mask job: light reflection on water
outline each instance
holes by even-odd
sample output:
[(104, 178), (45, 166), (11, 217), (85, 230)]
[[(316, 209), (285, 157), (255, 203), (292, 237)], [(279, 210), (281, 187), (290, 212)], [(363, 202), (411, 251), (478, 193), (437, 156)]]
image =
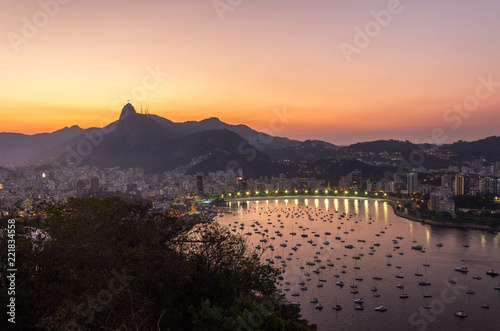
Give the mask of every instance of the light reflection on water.
[[(271, 205), (268, 200), (229, 203), (236, 215), (227, 214), (219, 221), (227, 225), (237, 220), (245, 225), (244, 231), (236, 227), (233, 233), (262, 232), (248, 236), (248, 242), (255, 248), (266, 235), (268, 243), (274, 245), (274, 252), (268, 249), (262, 258), (273, 260), (275, 267), (280, 267), (282, 262), (274, 257), (279, 254), (286, 263), (284, 281), (290, 281), (289, 290), (285, 292), (288, 301), (300, 301), (303, 317), (318, 325), (320, 330), (345, 329), (371, 330), (375, 324), (386, 330), (419, 330), (425, 321), (429, 329), (471, 329), (494, 330), (500, 329), (497, 313), (500, 308), (500, 291), (493, 290), (499, 280), (485, 275), (486, 271), (492, 269), (500, 270), (499, 234), (434, 227), (396, 217), (388, 203), (374, 200), (343, 199), (314, 199), (314, 204), (309, 204), (309, 199), (294, 199), (294, 204), (287, 200), (276, 199)], [(447, 281), (454, 278), (459, 282), (453, 289), (457, 290), (458, 286), (474, 287), (476, 294), (470, 295), (461, 290), (452, 302), (445, 304), (442, 312), (422, 309), (433, 302), (438, 309), (441, 292), (451, 286)], [(322, 311), (316, 310), (310, 301), (313, 293), (325, 307)], [(364, 297), (364, 311), (354, 310), (354, 299)], [(469, 316), (461, 320), (453, 315), (462, 306)], [(335, 266), (321, 269), (319, 275), (312, 272), (322, 264), (326, 266), (328, 259)], [(344, 308), (338, 312), (331, 310), (335, 297)], [(471, 270), (466, 275), (453, 270), (463, 264)], [(409, 299), (399, 299), (402, 290), (395, 287), (403, 283), (405, 293), (409, 294)], [(357, 283), (359, 294), (354, 295), (349, 292), (351, 283)], [(388, 311), (383, 313), (372, 311), (379, 305), (387, 305)], [(321, 261), (314, 267), (304, 263), (313, 260), (316, 255)], [(421, 244), (427, 253), (412, 250), (411, 246)], [(382, 296), (375, 298), (370, 290), (375, 285)], [(418, 281), (425, 278), (432, 286), (418, 286)], [(299, 281), (304, 281), (308, 287), (307, 291), (300, 291)], [(341, 289), (334, 283), (341, 280), (347, 285)], [(397, 240), (401, 249), (395, 249), (392, 240)], [(317, 286), (320, 278), (326, 279), (321, 288)], [(371, 280), (375, 274), (382, 277), (381, 281)], [(483, 303), (489, 303), (490, 309), (481, 309)], [(433, 321), (425, 318), (420, 312), (429, 314)], [(345, 242), (336, 241), (334, 236), (341, 236)], [(291, 297), (292, 292), (299, 292), (301, 297)], [(260, 226), (250, 227), (255, 221), (260, 221)], [(355, 249), (345, 249), (346, 244), (352, 244)], [(284, 236), (278, 237), (274, 231), (280, 231)], [(436, 247), (436, 242), (443, 242), (443, 247)], [(369, 248), (375, 243), (380, 243), (380, 247)], [(415, 276), (416, 271), (423, 274), (421, 278)], [(356, 281), (354, 277), (361, 277), (364, 281)], [(356, 255), (362, 255), (359, 260), (352, 258)], [(472, 279), (479, 274), (482, 280)], [(383, 213), (378, 213), (382, 203)], [(345, 211), (346, 217), (338, 218)], [(291, 249), (298, 244), (296, 252)], [(393, 258), (385, 257), (390, 252)], [(331, 202), (335, 208), (328, 208)], [(300, 236), (307, 233), (307, 239)], [(423, 267), (424, 262), (431, 267)], [(396, 274), (405, 278), (395, 278)], [(424, 298), (424, 294), (434, 297)], [(273, 225), (267, 224), (269, 218)], [(310, 239), (316, 246), (309, 244)], [(317, 232), (318, 238), (311, 232)], [(304, 276), (307, 271), (311, 276)], [(292, 231), (298, 235), (291, 236)], [(467, 243), (469, 248), (462, 247)], [(268, 229), (267, 235), (263, 230)]]

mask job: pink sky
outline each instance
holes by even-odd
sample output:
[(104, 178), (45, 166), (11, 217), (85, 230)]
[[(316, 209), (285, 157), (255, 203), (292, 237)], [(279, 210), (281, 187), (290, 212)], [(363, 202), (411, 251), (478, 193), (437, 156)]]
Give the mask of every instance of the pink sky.
[[(422, 140), (430, 138), (433, 129), (442, 128), (447, 134), (446, 142), (477, 139), (499, 134), (500, 106), (500, 84), (481, 87), (480, 77), (500, 82), (500, 22), (497, 17), (500, 7), (499, 1), (432, 0), (350, 1), (324, 0), (309, 2), (295, 0), (243, 1), (223, 13), (216, 10), (212, 1), (83, 1), (43, 0), (13, 2), (0, 13), (0, 59), (1, 85), (0, 132), (46, 132), (77, 124), (82, 127), (101, 126), (118, 118), (121, 107), (130, 99), (137, 109), (148, 107), (149, 111), (174, 121), (198, 120), (214, 116), (233, 124), (244, 123), (258, 130), (268, 128), (275, 109), (286, 109), (295, 116), (278, 135), (299, 139), (321, 139), (337, 144), (380, 139)], [(455, 105), (471, 101), (478, 89), (483, 93), (472, 111), (446, 112)], [(357, 27), (372, 36), (355, 38)], [(346, 57), (346, 45), (357, 50)], [(378, 13), (380, 24), (372, 12)], [(33, 23), (36, 30), (26, 28)]]

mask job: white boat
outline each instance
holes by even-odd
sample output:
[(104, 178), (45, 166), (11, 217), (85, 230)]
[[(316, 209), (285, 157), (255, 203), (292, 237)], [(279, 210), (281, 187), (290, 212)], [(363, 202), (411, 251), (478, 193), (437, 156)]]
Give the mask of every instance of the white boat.
[(455, 312), (455, 316), (462, 318), (468, 317), (467, 316), (467, 314), (463, 311), (459, 310), (461, 311)]
[(500, 274), (496, 271), (494, 270), (490, 270), (486, 272), (487, 275), (492, 276), (494, 277), (499, 275)]
[(467, 273), (469, 271), (467, 267), (466, 266), (463, 266), (455, 268), (455, 272), (456, 271), (464, 273)]
[(320, 303), (321, 304), (317, 304), (315, 307), (315, 309), (322, 310), (323, 309), (323, 305)]
[(384, 306), (380, 306), (378, 307), (377, 307), (373, 310), (378, 311), (385, 311), (388, 309)]

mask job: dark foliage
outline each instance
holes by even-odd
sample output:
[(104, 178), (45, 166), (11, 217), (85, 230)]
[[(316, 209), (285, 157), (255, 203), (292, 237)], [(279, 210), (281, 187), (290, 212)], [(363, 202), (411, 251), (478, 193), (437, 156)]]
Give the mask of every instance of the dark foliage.
[[(85, 199), (71, 199), (66, 203), (41, 204), (36, 207), (39, 217), (30, 220), (18, 219), (16, 223), (17, 292), (16, 297), (17, 314), (16, 328), (30, 330), (187, 330), (195, 329), (216, 330), (246, 329), (246, 323), (259, 323), (249, 329), (281, 330), (283, 325), (295, 330), (311, 329), (300, 317), (298, 311), (279, 300), (276, 287), (277, 270), (264, 265), (248, 251), (244, 239), (230, 234), (217, 223), (191, 223), (152, 212), (149, 205), (131, 204), (116, 198), (89, 198)], [(1, 292), (0, 299), (2, 306), (7, 302), (6, 290)], [(2, 251), (6, 251), (6, 241), (3, 235), (0, 242)], [(2, 218), (0, 228), (5, 229), (8, 219)], [(2, 273), (2, 283), (6, 280)]]

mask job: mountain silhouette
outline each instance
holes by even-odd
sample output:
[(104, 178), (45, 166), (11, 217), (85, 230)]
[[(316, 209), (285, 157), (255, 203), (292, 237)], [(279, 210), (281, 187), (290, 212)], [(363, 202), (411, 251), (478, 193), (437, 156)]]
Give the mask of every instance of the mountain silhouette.
[[(319, 168), (329, 167), (330, 171), (341, 165), (348, 168), (351, 163), (344, 163), (333, 166), (329, 160), (352, 159), (363, 153), (365, 160), (382, 161), (387, 160), (385, 154), (400, 155), (404, 158), (410, 157), (414, 151), (430, 150), (434, 152), (426, 154), (422, 165), (428, 168), (439, 169), (468, 160), (482, 158), (488, 161), (497, 161), (500, 154), (500, 137), (491, 137), (473, 142), (459, 142), (447, 145), (415, 144), (408, 141), (383, 140), (353, 144), (349, 146), (341, 147), (319, 140), (307, 140), (303, 142), (282, 137), (272, 136), (255, 130), (245, 125), (234, 125), (222, 122), (218, 118), (212, 117), (199, 121), (190, 121), (178, 123), (156, 115), (138, 113), (131, 103), (127, 103), (123, 108), (118, 119), (104, 127), (83, 129), (77, 126), (66, 127), (55, 132), (30, 135), (15, 133), (0, 133), (0, 165), (6, 165), (32, 162), (64, 166), (94, 165), (104, 167), (142, 167), (149, 172), (157, 172), (171, 170), (180, 167), (188, 173), (233, 169), (257, 176), (278, 174), (282, 171), (288, 171), (286, 164), (278, 161), (287, 160), (302, 162), (313, 162), (320, 161)], [(442, 159), (438, 154), (455, 154), (454, 158)]]

